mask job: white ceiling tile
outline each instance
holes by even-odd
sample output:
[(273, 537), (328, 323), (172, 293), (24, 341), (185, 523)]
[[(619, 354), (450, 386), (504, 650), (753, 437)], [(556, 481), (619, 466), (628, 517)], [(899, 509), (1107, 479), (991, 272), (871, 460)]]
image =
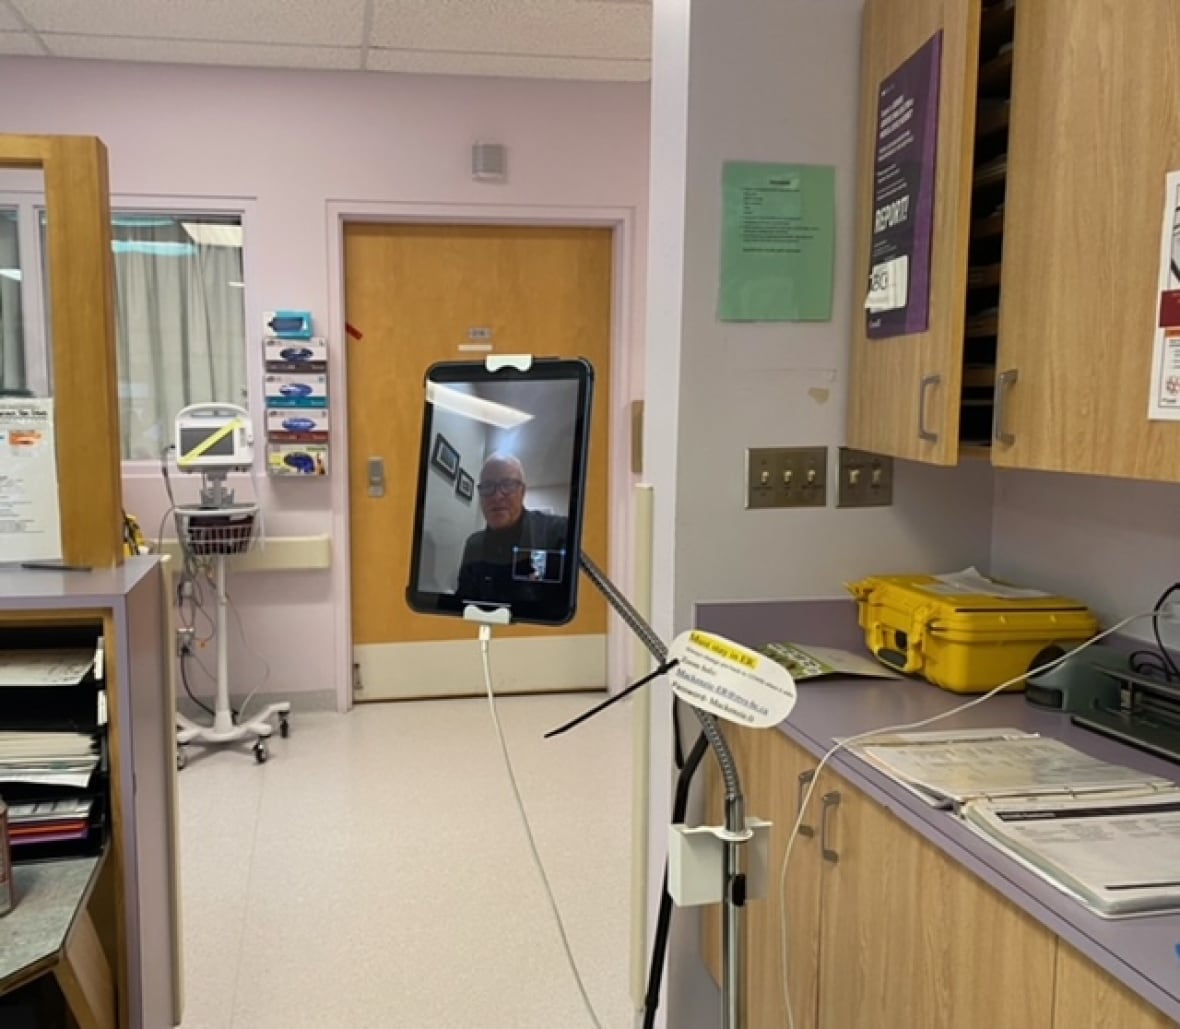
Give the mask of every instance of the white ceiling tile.
[(574, 59), (563, 57), (520, 57), (492, 54), (467, 54), (375, 49), (370, 49), (366, 68), (373, 71), (506, 77), (562, 79), (597, 81), (649, 81), (651, 64), (645, 60), (613, 60), (596, 58)]
[(39, 56), (45, 54), (34, 37), (27, 33), (11, 31), (0, 31), (0, 54), (13, 56), (18, 55)]
[(123, 38), (110, 36), (56, 35), (43, 36), (54, 56), (72, 58), (257, 67), (277, 67), (311, 69), (359, 69), (361, 48), (266, 45), (247, 43), (220, 43)]
[(364, 0), (182, 0), (11, 0), (36, 30), (62, 34), (83, 34), (197, 40), (220, 40), (245, 42), (358, 46), (363, 43)]
[(651, 9), (644, 4), (587, 2), (583, 0), (376, 0), (370, 43), (374, 46), (406, 50), (426, 50), (549, 57), (575, 56), (614, 59), (648, 60), (651, 46)]

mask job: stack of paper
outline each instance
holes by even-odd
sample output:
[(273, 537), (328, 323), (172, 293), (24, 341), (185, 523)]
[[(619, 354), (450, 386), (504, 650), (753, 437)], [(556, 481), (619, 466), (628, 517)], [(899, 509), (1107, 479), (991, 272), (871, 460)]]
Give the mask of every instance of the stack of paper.
[(10, 836), (13, 846), (38, 843), (56, 843), (66, 841), (85, 840), (90, 830), (90, 817), (94, 802), (93, 798), (85, 797), (51, 801), (15, 804), (9, 807)]
[(1106, 917), (1180, 908), (1180, 787), (1168, 780), (1090, 757), (1062, 742), (1013, 729), (984, 729), (952, 732), (919, 732), (877, 737), (848, 749), (933, 805), (954, 808), (972, 830), (1059, 889)]
[(1076, 794), (1140, 788), (1167, 788), (1170, 781), (1096, 759), (1054, 739), (1003, 728), (944, 732), (908, 733), (870, 739), (850, 750), (936, 806), (949, 807), (980, 797)]
[(87, 674), (95, 666), (96, 654), (95, 649), (79, 648), (32, 650), (7, 650), (0, 653), (0, 687), (75, 685), (81, 683)]
[(1129, 796), (1125, 794), (1067, 798), (1032, 798), (971, 801), (962, 808), (969, 827), (1054, 885), (1070, 893), (1099, 914), (1108, 917), (1180, 908), (1180, 789)]
[(80, 788), (86, 787), (99, 763), (98, 747), (93, 735), (82, 733), (18, 731), (0, 731), (0, 783), (12, 782)]
[(8, 804), (13, 858), (19, 860), (71, 856), (96, 849), (100, 843), (106, 814), (103, 751), (107, 719), (100, 638), (96, 646), (34, 649), (0, 649), (0, 794)]

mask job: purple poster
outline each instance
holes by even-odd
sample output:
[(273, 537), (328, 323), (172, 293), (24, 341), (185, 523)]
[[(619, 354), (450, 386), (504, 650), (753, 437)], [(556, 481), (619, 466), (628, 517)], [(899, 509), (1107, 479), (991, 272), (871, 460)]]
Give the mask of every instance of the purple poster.
[(878, 96), (874, 177), (874, 198), (867, 307), (867, 336), (878, 339), (926, 331), (929, 324), (929, 297), (942, 35), (941, 30), (882, 82)]

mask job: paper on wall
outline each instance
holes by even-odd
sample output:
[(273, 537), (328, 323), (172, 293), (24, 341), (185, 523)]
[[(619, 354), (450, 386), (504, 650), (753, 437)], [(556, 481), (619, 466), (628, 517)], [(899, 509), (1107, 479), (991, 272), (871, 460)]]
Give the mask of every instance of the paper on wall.
[(0, 398), (0, 563), (61, 560), (62, 552), (53, 399)]
[(1180, 420), (1180, 171), (1174, 171), (1167, 174), (1162, 223), (1158, 290), (1151, 386), (1149, 401), (1149, 420), (1165, 421)]

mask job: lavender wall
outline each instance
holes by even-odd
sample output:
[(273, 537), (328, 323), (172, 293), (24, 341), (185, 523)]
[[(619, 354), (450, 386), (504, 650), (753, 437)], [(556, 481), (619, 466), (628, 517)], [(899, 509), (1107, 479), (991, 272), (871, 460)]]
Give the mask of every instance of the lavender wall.
[[(997, 472), (992, 543), (992, 571), (996, 575), (1074, 596), (1092, 606), (1105, 625), (1151, 608), (1164, 589), (1180, 578), (1180, 485), (1035, 472)], [(1149, 622), (1143, 621), (1128, 627), (1127, 634), (1150, 638)], [(1180, 636), (1164, 622), (1163, 631), (1174, 645)]]
[[(627, 209), (637, 230), (631, 248), (630, 306), (621, 329), (626, 342), (641, 340), (647, 177), (648, 94), (646, 85), (161, 66), (5, 58), (0, 63), (0, 95), (19, 99), (0, 110), (0, 132), (95, 134), (109, 149), (111, 189), (117, 203), (134, 195), (225, 199), (230, 209), (246, 201), (247, 332), (254, 338), (264, 309), (310, 307), (335, 347), (342, 343), (329, 320), (336, 228), (329, 220), (327, 203), (502, 206), (515, 212), (530, 208)], [(332, 617), (347, 595), (337, 575), (321, 572), (241, 576), (233, 589), (253, 646), (273, 666), (269, 687), (289, 692), (337, 689), (348, 663), (346, 623)], [(284, 536), (339, 532), (337, 481), (260, 483), (270, 533)], [(143, 468), (125, 473), (125, 502), (153, 533), (165, 506), (158, 473)], [(469, 146), (477, 139), (496, 139), (509, 147), (509, 182), (500, 186), (473, 182), (469, 174)], [(257, 679), (258, 659), (238, 654), (247, 687)], [(638, 391), (643, 355), (636, 344), (628, 370)], [(256, 419), (260, 357), (249, 354)], [(616, 412), (624, 416), (629, 396), (614, 396)], [(343, 401), (343, 379), (337, 376), (332, 402)], [(347, 554), (338, 544), (333, 560), (347, 562)], [(336, 440), (338, 477), (344, 441)]]
[[(844, 441), (851, 319), (864, 311), (852, 262), (862, 0), (742, 0), (737, 6), (702, 0), (655, 0), (652, 106), (652, 209), (648, 339), (648, 409), (655, 432), (646, 439), (647, 462), (655, 488), (655, 626), (669, 633), (689, 627), (694, 605), (707, 601), (844, 596), (844, 583), (867, 574), (955, 568), (989, 559), (993, 475), (983, 462), (949, 470), (898, 463), (893, 507), (861, 510), (814, 509), (746, 511), (743, 500), (745, 447), (768, 445), (827, 445), (833, 469), (836, 447)], [(723, 163), (728, 160), (823, 164), (836, 168), (836, 268), (833, 318), (825, 323), (722, 323), (717, 320)], [(718, 1024), (716, 1001), (698, 956), (695, 919), (690, 911), (677, 920), (671, 946), (665, 1024), (681, 1029), (705, 1029)], [(666, 688), (659, 687), (653, 707), (650, 880), (655, 896), (670, 809), (668, 780), (671, 746)]]

